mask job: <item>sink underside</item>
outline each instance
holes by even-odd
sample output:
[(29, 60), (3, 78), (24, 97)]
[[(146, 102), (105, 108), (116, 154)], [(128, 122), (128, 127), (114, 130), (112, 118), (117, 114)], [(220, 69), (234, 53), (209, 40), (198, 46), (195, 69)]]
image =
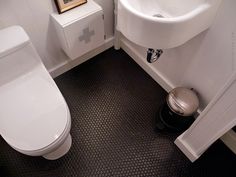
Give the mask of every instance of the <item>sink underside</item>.
[(152, 0), (146, 1), (140, 0), (118, 0), (118, 18), (117, 29), (123, 33), (123, 35), (133, 42), (144, 47), (152, 48), (156, 48), (163, 49), (176, 47), (186, 42), (201, 32), (209, 28), (212, 23), (215, 16), (217, 10), (220, 4), (221, 0)]

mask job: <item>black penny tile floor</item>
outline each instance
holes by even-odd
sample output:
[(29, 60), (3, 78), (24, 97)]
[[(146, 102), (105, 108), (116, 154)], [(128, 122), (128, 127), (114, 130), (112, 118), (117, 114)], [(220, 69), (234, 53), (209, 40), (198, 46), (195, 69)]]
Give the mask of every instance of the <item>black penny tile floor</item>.
[(68, 154), (56, 161), (48, 161), (40, 157), (31, 157), (20, 154), (14, 150), (1, 138), (0, 141), (0, 177), (72, 177), (115, 176), (119, 177), (134, 176), (171, 177), (236, 177), (236, 158), (234, 154), (224, 146), (222, 142), (218, 141), (201, 157), (195, 163), (191, 163), (180, 151), (174, 144), (174, 140), (178, 135), (174, 133), (162, 132), (155, 131), (155, 117), (156, 113), (163, 102), (167, 93), (147, 74), (122, 50), (118, 51), (110, 49), (103, 53), (62, 75), (54, 79), (65, 98), (71, 111), (72, 126), (71, 131), (73, 142), (71, 149)]

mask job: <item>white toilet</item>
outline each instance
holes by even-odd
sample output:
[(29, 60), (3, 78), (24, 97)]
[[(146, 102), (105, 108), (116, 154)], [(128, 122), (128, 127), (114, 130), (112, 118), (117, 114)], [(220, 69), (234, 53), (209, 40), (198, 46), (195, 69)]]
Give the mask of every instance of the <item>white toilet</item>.
[(0, 31), (0, 133), (3, 139), (14, 149), (24, 154), (32, 156), (42, 156), (47, 159), (52, 160), (58, 159), (68, 152), (71, 146), (72, 140), (70, 135), (71, 121), (70, 113), (67, 105), (63, 97), (54, 81), (51, 77), (41, 61), (28, 36), (20, 26), (14, 26), (1, 30)]

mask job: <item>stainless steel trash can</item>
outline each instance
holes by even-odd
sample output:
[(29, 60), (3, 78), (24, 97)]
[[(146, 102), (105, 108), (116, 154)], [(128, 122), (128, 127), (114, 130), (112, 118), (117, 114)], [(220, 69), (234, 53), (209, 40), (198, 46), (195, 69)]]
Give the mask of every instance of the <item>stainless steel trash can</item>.
[(182, 87), (178, 87), (170, 91), (166, 98), (166, 102), (164, 104), (161, 108), (157, 117), (157, 121), (156, 126), (159, 129), (164, 129), (166, 128), (170, 130), (181, 132), (187, 129), (193, 122), (195, 120), (193, 116), (196, 112), (199, 106), (199, 100), (197, 95), (196, 92), (191, 89), (186, 88)]

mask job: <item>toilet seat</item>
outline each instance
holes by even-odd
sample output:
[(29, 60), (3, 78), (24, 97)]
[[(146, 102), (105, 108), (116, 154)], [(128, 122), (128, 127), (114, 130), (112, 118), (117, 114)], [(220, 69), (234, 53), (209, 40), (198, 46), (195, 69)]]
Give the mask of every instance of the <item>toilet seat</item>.
[(35, 152), (41, 152), (45, 149), (49, 150), (51, 146), (55, 145), (58, 141), (64, 141), (65, 137), (64, 136), (70, 131), (70, 114), (66, 103), (55, 83), (42, 64), (39, 64), (29, 72), (0, 87), (0, 133), (7, 143), (15, 149), (21, 152), (36, 155)]

